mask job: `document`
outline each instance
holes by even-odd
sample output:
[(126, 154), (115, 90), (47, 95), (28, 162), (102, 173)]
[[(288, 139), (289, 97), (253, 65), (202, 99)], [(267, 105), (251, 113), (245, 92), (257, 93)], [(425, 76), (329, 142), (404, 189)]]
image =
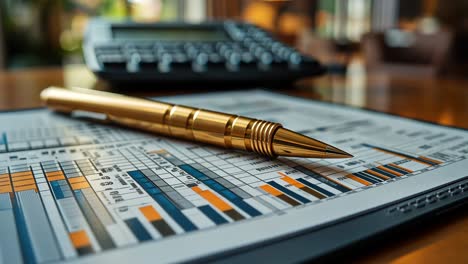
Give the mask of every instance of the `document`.
[(370, 111), (297, 98), (259, 90), (251, 90), (163, 98), (164, 101), (232, 113), (282, 123), (285, 127), (323, 141), (353, 154), (353, 159), (328, 159), (280, 158), (273, 160), (255, 154), (170, 139), (146, 133), (75, 119), (43, 109), (0, 113), (0, 256), (4, 263), (92, 262), (103, 263), (173, 262), (197, 259), (255, 245), (338, 220), (456, 180), (468, 175), (468, 131), (444, 127)]

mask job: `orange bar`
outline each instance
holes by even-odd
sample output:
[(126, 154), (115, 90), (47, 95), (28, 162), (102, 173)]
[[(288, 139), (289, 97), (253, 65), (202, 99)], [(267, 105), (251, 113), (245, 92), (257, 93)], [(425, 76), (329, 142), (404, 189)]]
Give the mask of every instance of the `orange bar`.
[(52, 181), (63, 180), (66, 178), (62, 175), (59, 175), (55, 176), (47, 177), (47, 180), (51, 182)]
[(269, 185), (263, 185), (259, 187), (261, 188), (265, 191), (275, 196), (278, 196), (284, 194), (282, 193), (278, 190)]
[(13, 185), (15, 188), (21, 186), (29, 185), (33, 185), (35, 184), (35, 180), (34, 179), (31, 179), (27, 180), (19, 181), (15, 181), (14, 180)]
[(388, 164), (390, 165), (397, 168), (405, 171), (409, 173), (412, 173), (413, 171), (409, 169), (402, 167), (393, 163)]
[(71, 184), (76, 183), (82, 182), (86, 182), (86, 179), (82, 176), (78, 177), (76, 177), (70, 178), (68, 179)]
[(286, 182), (298, 188), (303, 188), (306, 186), (301, 183), (290, 177), (281, 172), (278, 172), (279, 175), (284, 176), (281, 179)]
[(346, 177), (351, 179), (364, 185), (367, 186), (371, 185), (372, 184), (368, 182), (363, 179), (360, 178), (352, 174), (348, 174), (347, 176), (346, 174)]
[(197, 186), (190, 188), (197, 193), (200, 194), (198, 193), (204, 192)]
[(199, 187), (195, 186), (197, 187), (192, 187), (192, 191), (193, 190), (196, 192), (206, 200), (212, 204), (214, 206), (220, 210), (223, 211), (231, 210), (232, 208), (231, 206), (222, 200), (214, 194), (208, 190), (201, 190)]
[(76, 231), (69, 234), (71, 241), (75, 248), (80, 248), (90, 246), (90, 241), (85, 231), (83, 230), (79, 230), (81, 231)]
[(30, 190), (35, 190), (37, 193), (37, 190), (35, 186), (36, 185), (30, 184), (32, 185), (28, 185), (16, 187), (14, 189), (15, 192)]
[(54, 171), (52, 172), (47, 172), (46, 175), (47, 177), (52, 176), (64, 175), (63, 174), (63, 172), (61, 171)]
[(12, 179), (14, 177), (24, 176), (28, 175), (32, 176), (32, 172), (30, 171), (23, 171), (25, 172), (20, 172), (12, 173), (11, 175)]
[(13, 182), (26, 180), (33, 179), (33, 176), (32, 175), (28, 175), (26, 176), (21, 176), (13, 178), (12, 179)]
[(442, 164), (443, 162), (436, 160), (423, 156), (419, 156), (419, 158), (424, 160), (432, 162), (438, 164)]
[(392, 174), (399, 176), (403, 176), (404, 175), (400, 173), (395, 171), (382, 166), (378, 166), (377, 168), (378, 168)]
[(91, 186), (87, 183), (89, 182), (80, 182), (76, 183), (72, 183), (71, 186), (73, 190), (77, 190), (87, 188), (88, 188)]
[(0, 178), (0, 183), (5, 182), (10, 182), (10, 179), (8, 178)]
[(160, 150), (149, 151), (148, 153), (155, 154), (165, 154), (168, 152), (166, 150), (162, 149)]
[(52, 181), (61, 180), (65, 179), (64, 175), (62, 171), (56, 171), (52, 172), (46, 173), (46, 176), (49, 181)]
[(391, 178), (387, 176), (376, 172), (371, 170), (366, 170), (366, 172), (382, 179), (387, 180)]
[(0, 174), (0, 179), (3, 178), (9, 178), (9, 174)]
[(153, 222), (151, 221), (161, 220), (162, 218), (158, 212), (152, 207), (154, 206), (149, 205), (139, 208), (139, 209), (148, 221)]
[(0, 193), (5, 193), (12, 192), (12, 188), (10, 184), (9, 186), (4, 186), (0, 187)]

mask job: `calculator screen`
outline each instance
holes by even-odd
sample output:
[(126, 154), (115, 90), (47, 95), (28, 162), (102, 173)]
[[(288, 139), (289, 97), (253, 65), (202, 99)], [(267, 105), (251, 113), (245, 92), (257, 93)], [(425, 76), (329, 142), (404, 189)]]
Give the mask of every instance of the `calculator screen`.
[(228, 36), (224, 30), (220, 28), (152, 28), (118, 27), (113, 27), (112, 30), (114, 39), (135, 40), (146, 40), (169, 41), (225, 41), (229, 40)]

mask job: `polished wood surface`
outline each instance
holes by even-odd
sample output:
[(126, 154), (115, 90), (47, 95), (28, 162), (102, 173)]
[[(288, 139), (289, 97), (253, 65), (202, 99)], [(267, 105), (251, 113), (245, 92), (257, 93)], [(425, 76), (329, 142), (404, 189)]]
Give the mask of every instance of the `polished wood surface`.
[[(304, 80), (291, 87), (286, 87), (278, 90), (293, 95), (330, 102), (365, 108), (441, 124), (468, 129), (468, 80), (448, 78), (427, 79), (408, 76), (390, 76), (383, 73), (366, 74), (359, 63), (351, 64), (347, 76), (326, 76), (311, 80)], [(462, 208), (404, 233), (396, 234), (392, 239), (386, 240), (350, 256), (347, 261), (363, 263), (468, 263), (468, 212)], [(42, 89), (52, 85), (70, 87), (77, 86), (87, 88), (110, 89), (105, 83), (97, 82), (93, 75), (82, 65), (59, 68), (46, 68), (6, 72), (0, 72), (0, 110), (7, 110), (37, 107), (41, 106), (39, 94)], [(221, 89), (193, 89), (189, 86), (185, 89), (149, 91), (135, 91), (128, 87), (124, 93), (145, 96), (150, 96), (219, 90)]]

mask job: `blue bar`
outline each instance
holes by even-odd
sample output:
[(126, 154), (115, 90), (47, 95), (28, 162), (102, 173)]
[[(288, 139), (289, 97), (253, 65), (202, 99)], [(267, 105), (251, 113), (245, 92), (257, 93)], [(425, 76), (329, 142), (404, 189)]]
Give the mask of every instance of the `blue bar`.
[(1, 137), (0, 138), (0, 144), (4, 144), (5, 146), (6, 151), (8, 152), (8, 149), (7, 136), (5, 132), (3, 132)]
[(273, 181), (270, 181), (267, 183), (274, 187), (286, 194), (303, 203), (307, 203), (311, 202), (310, 200), (294, 192), (279, 184)]
[(329, 192), (329, 191), (322, 188), (302, 178), (301, 178), (296, 179), (296, 180), (309, 187), (325, 195), (330, 197), (336, 195), (333, 193)]
[(187, 232), (197, 230), (198, 228), (179, 210), (168, 198), (161, 194), (157, 194), (159, 195), (154, 195), (152, 196), (175, 221)]
[(356, 176), (365, 180), (366, 181), (367, 181), (373, 184), (380, 182), (380, 180), (376, 180), (376, 179), (359, 172), (355, 173), (352, 173)]
[(183, 164), (179, 166), (182, 169), (199, 180), (202, 181), (210, 180), (210, 178), (203, 173), (197, 170), (191, 166), (187, 164)]
[(408, 174), (408, 172), (404, 170), (397, 168), (391, 165), (382, 165), (387, 168), (395, 171), (400, 173), (404, 175)]
[(148, 180), (144, 174), (140, 171), (129, 171), (128, 174), (137, 181), (152, 198), (161, 205), (166, 212), (187, 232), (197, 230), (198, 228), (177, 208), (174, 203), (169, 200), (157, 186)]
[(153, 239), (144, 227), (137, 218), (130, 218), (132, 219), (125, 220), (125, 222), (130, 229), (140, 242), (148, 241)]
[(305, 167), (301, 166), (296, 166), (294, 168), (309, 176), (313, 177), (315, 179), (329, 186), (342, 192), (347, 192), (351, 190), (351, 189), (334, 182), (330, 180), (325, 177), (314, 172)]
[(15, 216), (16, 224), (18, 235), (21, 245), (24, 261), (26, 263), (32, 263), (30, 264), (36, 263), (35, 254), (34, 255), (32, 244), (30, 239), (28, 235), (26, 223), (24, 216), (22, 212), (22, 208), (20, 207), (16, 197), (12, 199), (12, 202)]
[(371, 170), (383, 175), (387, 176), (391, 178), (395, 178), (397, 176), (395, 175), (394, 175), (383, 170), (376, 168), (372, 168)]
[(59, 184), (59, 181), (51, 181), (50, 184), (52, 188), (53, 194), (54, 192), (55, 197), (57, 200), (65, 198), (63, 193)]
[(180, 168), (196, 178), (215, 191), (226, 198), (238, 207), (244, 211), (252, 217), (261, 215), (261, 212), (254, 208), (250, 205), (244, 202), (242, 198), (225, 187), (221, 184), (210, 178), (190, 165), (184, 164), (179, 166)]
[[(242, 198), (237, 198), (235, 199), (229, 200), (238, 207), (248, 214), (253, 217), (263, 215), (258, 210), (254, 208), (250, 205), (245, 202), (244, 202)], [(226, 190), (222, 192), (231, 192), (228, 190)]]
[(209, 218), (215, 223), (218, 225), (219, 225), (227, 223), (229, 222), (224, 218), (216, 211), (208, 205), (205, 205), (198, 208)]

